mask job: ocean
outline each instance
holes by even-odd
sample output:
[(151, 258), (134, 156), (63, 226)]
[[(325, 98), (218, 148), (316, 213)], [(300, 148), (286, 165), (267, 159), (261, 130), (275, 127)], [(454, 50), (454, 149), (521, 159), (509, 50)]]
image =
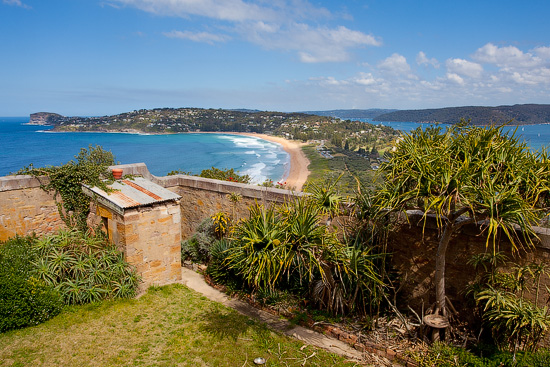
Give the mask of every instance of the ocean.
[[(520, 139), (524, 141), (534, 150), (540, 150), (544, 148), (549, 148), (550, 142), (550, 124), (538, 124), (535, 125), (509, 126), (504, 129), (510, 133), (512, 133), (517, 129), (516, 134)], [(397, 130), (400, 130), (405, 132), (409, 132), (419, 127), (425, 128), (431, 124), (423, 124), (412, 122), (383, 122), (373, 121), (370, 119), (357, 119), (357, 120), (377, 125), (389, 126)], [(445, 124), (440, 126), (446, 126)]]
[[(144, 162), (152, 174), (162, 176), (173, 170), (180, 170), (197, 174), (202, 170), (212, 167), (223, 169), (233, 168), (241, 174), (249, 174), (255, 183), (260, 183), (266, 180), (281, 181), (287, 177), (290, 167), (290, 157), (279, 144), (267, 141), (259, 138), (239, 135), (191, 133), (187, 134), (151, 135), (108, 133), (91, 133), (85, 132), (73, 133), (49, 132), (50, 127), (30, 125), (23, 125), (29, 121), (28, 117), (0, 118), (0, 176), (4, 176), (32, 163), (37, 167), (63, 164), (72, 159), (82, 148), (86, 148), (90, 145), (99, 145), (113, 153), (117, 161), (123, 164)], [(550, 145), (550, 124), (528, 125), (517, 127), (517, 133), (534, 149), (538, 150)], [(358, 119), (362, 121), (388, 126), (407, 132), (425, 124), (409, 122), (373, 122), (369, 119)], [(508, 130), (514, 130), (516, 126), (510, 126)]]
[(288, 176), (290, 165), (290, 158), (281, 145), (255, 137), (239, 135), (190, 133), (186, 134), (154, 135), (79, 132), (71, 133), (48, 131), (51, 127), (24, 124), (28, 122), (28, 117), (18, 118), (14, 117), (4, 118), (0, 117), (0, 176), (4, 176), (32, 163), (37, 167), (63, 164), (74, 158), (82, 148), (86, 148), (90, 145), (99, 145), (113, 153), (117, 162), (123, 164), (144, 162), (151, 173), (157, 176), (164, 176), (172, 170), (180, 170), (195, 174), (212, 167), (223, 169), (233, 168), (240, 174), (249, 174), (255, 184), (266, 180), (281, 181)]

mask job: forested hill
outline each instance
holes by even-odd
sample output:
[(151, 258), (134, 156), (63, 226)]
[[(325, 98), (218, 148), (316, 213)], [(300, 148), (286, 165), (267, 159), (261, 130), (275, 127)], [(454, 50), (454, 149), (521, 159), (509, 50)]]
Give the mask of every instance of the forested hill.
[(360, 109), (340, 109), (336, 110), (316, 111), (303, 111), (303, 113), (316, 115), (323, 116), (335, 117), (340, 118), (345, 120), (348, 119), (368, 118), (372, 119), (380, 115), (390, 113), (390, 112), (399, 111), (395, 109), (368, 109), (364, 110)]
[(403, 110), (382, 114), (374, 118), (373, 121), (394, 122), (402, 122), (455, 123), (459, 122), (461, 118), (469, 120), (476, 125), (485, 125), (493, 123), (499, 124), (506, 123), (510, 121), (515, 125), (538, 124), (550, 123), (550, 105), (534, 104), (526, 104), (522, 105), (487, 107), (470, 106), (466, 107), (454, 107), (435, 109), (413, 110)]
[(322, 120), (332, 120), (328, 118), (301, 113), (290, 113), (242, 110), (204, 109), (198, 108), (159, 108), (149, 110), (143, 109), (116, 115), (96, 117), (68, 117), (57, 114), (43, 112), (31, 114), (30, 124), (45, 124), (54, 125), (54, 131), (85, 131), (118, 132), (172, 133), (201, 131), (208, 132), (222, 132), (226, 131), (239, 132), (254, 132), (261, 133), (273, 131), (282, 125), (288, 125), (297, 123), (308, 124)]

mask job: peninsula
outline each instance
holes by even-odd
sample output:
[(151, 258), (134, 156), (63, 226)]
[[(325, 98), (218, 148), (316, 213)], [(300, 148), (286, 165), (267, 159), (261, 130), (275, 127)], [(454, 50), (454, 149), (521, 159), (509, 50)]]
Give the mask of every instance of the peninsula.
[[(251, 135), (279, 143), (290, 156), (290, 171), (284, 185), (299, 191), (309, 177), (309, 157), (319, 156), (326, 163), (315, 165), (317, 171), (343, 170), (356, 176), (361, 176), (378, 164), (379, 154), (392, 145), (399, 136), (399, 132), (387, 126), (377, 126), (359, 121), (344, 120), (331, 116), (323, 116), (304, 113), (290, 113), (248, 110), (236, 110), (185, 108), (160, 108), (148, 110), (142, 109), (110, 116), (92, 117), (68, 117), (53, 113), (43, 112), (32, 114), (29, 124), (53, 125), (53, 131), (80, 132), (86, 131), (159, 134), (188, 133), (219, 133)], [(317, 149), (307, 148), (307, 154), (301, 149), (305, 142), (313, 142)]]

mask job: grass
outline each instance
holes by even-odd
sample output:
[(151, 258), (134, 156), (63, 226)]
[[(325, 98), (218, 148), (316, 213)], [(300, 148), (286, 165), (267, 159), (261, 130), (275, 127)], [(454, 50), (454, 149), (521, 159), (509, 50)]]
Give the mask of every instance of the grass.
[(267, 360), (266, 366), (353, 366), (354, 364), (328, 352), (314, 348), (270, 330), (263, 324), (250, 319), (220, 304), (211, 301), (182, 285), (172, 285), (163, 287), (153, 287), (139, 299), (111, 301), (67, 308), (63, 313), (43, 324), (25, 329), (12, 331), (0, 335), (0, 366), (187, 366), (254, 366), (253, 359), (260, 356)]
[(316, 150), (314, 145), (310, 145), (301, 147), (310, 162), (308, 169), (310, 172), (307, 183), (319, 183), (329, 176), (335, 179), (342, 173), (344, 173), (338, 184), (338, 190), (342, 195), (353, 196), (357, 187), (357, 183), (354, 177), (356, 177), (362, 182), (365, 187), (372, 188), (376, 186), (379, 182), (376, 172), (371, 169), (368, 159), (364, 158), (353, 152), (342, 149), (331, 147), (333, 159), (327, 159), (321, 156)]

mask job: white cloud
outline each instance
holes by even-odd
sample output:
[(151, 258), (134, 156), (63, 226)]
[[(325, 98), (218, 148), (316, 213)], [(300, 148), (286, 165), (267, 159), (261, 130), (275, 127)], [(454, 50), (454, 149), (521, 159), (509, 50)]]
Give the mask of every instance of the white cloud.
[(268, 24), (262, 22), (242, 24), (238, 27), (239, 33), (250, 41), (267, 49), (274, 49), (298, 52), (300, 61), (307, 63), (328, 62), (339, 62), (348, 60), (350, 56), (348, 49), (365, 46), (377, 46), (382, 43), (373, 36), (349, 29), (343, 26), (335, 28), (318, 27), (314, 28), (304, 23), (293, 23), (280, 26), (276, 24)]
[(417, 76), (412, 73), (410, 66), (407, 61), (405, 57), (399, 54), (395, 53), (389, 57), (381, 61), (377, 66), (379, 70), (388, 75), (396, 77), (404, 76), (408, 79), (417, 79)]
[(462, 59), (454, 58), (456, 59), (447, 59), (446, 64), (447, 70), (452, 74), (456, 74), (473, 78), (478, 78), (482, 75), (483, 67), (479, 64)]
[(202, 42), (210, 44), (214, 44), (216, 42), (224, 42), (230, 39), (230, 37), (226, 35), (221, 35), (205, 32), (196, 32), (196, 33), (188, 31), (177, 31), (173, 30), (175, 31), (166, 32), (162, 34), (169, 38), (174, 38), (187, 39), (196, 42)]
[(356, 78), (355, 76), (352, 80), (356, 83), (361, 85), (368, 86), (373, 85), (377, 83), (377, 81), (373, 75), (374, 74), (370, 73), (360, 72)]
[(277, 15), (274, 10), (251, 3), (249, 3), (239, 0), (111, 0), (128, 6), (132, 6), (144, 11), (160, 15), (185, 17), (192, 16), (201, 16), (220, 20), (231, 21), (264, 20), (274, 19)]
[[(310, 78), (309, 83), (320, 88), (311, 88), (326, 105), (341, 108), (352, 105), (362, 108), (377, 107), (400, 108), (425, 108), (467, 105), (495, 105), (525, 103), (547, 103), (550, 92), (550, 47), (539, 47), (527, 52), (513, 47), (496, 48), (491, 59), (484, 59), (494, 63), (498, 60), (504, 61), (504, 53), (516, 60), (509, 65), (500, 67), (495, 64), (488, 64), (494, 67), (485, 69), (479, 57), (476, 62), (461, 58), (451, 58), (446, 61), (444, 70), (426, 74), (415, 74), (404, 55), (394, 54), (378, 62), (371, 60), (367, 63), (359, 63), (361, 70), (350, 76), (342, 78), (326, 77)], [(532, 62), (516, 62), (526, 55), (542, 59), (539, 65)], [(422, 53), (417, 53), (417, 61), (421, 66), (428, 57)], [(335, 106), (336, 101), (341, 104)], [(524, 65), (516, 67), (511, 65)]]
[[(529, 86), (550, 84), (550, 47), (541, 46), (527, 52), (525, 52), (513, 46), (498, 47), (490, 43), (488, 43), (476, 51), (473, 55), (474, 60), (481, 62), (497, 66), (498, 79), (503, 83), (510, 83)], [(508, 88), (507, 85), (502, 88)]]
[(418, 65), (430, 65), (437, 69), (440, 66), (438, 61), (436, 60), (438, 59), (432, 58), (428, 59), (426, 55), (423, 51), (421, 51), (417, 54), (416, 61)]
[(464, 84), (464, 79), (460, 76), (454, 73), (447, 73), (446, 75), (447, 79), (455, 83), (462, 85)]
[(538, 47), (533, 50), (535, 54), (544, 59), (548, 62), (550, 59), (550, 47)]
[[(542, 65), (542, 59), (529, 53), (525, 53), (513, 46), (502, 47), (498, 47), (490, 43), (480, 48), (474, 53), (473, 58), (477, 61), (485, 63), (494, 64), (500, 67), (531, 68)], [(545, 48), (541, 48), (541, 52), (545, 52)]]
[(229, 22), (232, 26), (225, 25), (221, 28), (227, 36), (215, 35), (221, 38), (212, 37), (212, 33), (206, 32), (175, 34), (174, 32), (164, 33), (168, 36), (190, 39), (201, 42), (215, 42), (230, 39), (229, 34), (239, 36), (248, 41), (268, 49), (296, 52), (300, 61), (307, 63), (330, 62), (340, 62), (349, 60), (352, 49), (368, 46), (380, 46), (382, 41), (372, 35), (350, 29), (344, 26), (323, 26), (319, 19), (331, 18), (332, 14), (327, 9), (314, 6), (306, 0), (274, 0), (269, 2), (262, 0), (253, 1), (233, 0), (110, 0), (115, 3), (134, 7), (157, 15), (187, 18), (198, 16), (207, 18), (213, 21)]
[(23, 1), (20, 0), (2, 0), (3, 4), (11, 5), (14, 6), (18, 6), (27, 9), (31, 9), (31, 7), (21, 2)]

